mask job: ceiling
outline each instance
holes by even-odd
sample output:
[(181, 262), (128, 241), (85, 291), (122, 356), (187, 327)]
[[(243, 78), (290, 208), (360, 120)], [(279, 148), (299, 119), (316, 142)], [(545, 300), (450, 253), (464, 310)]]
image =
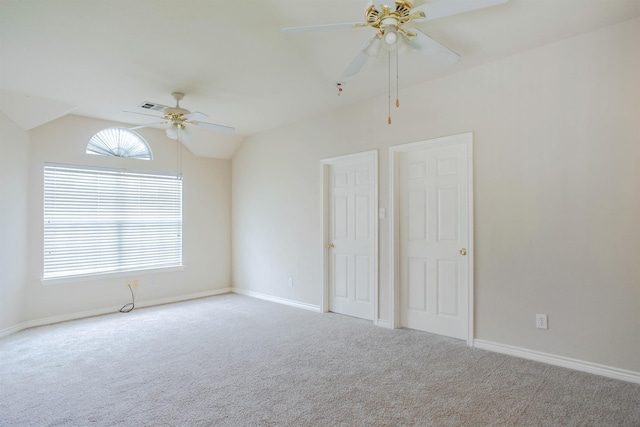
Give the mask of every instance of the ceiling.
[[(185, 92), (181, 107), (209, 114), (209, 122), (237, 128), (234, 134), (196, 128), (189, 148), (199, 156), (230, 158), (246, 136), (318, 115), (326, 111), (388, 93), (388, 65), (385, 59), (371, 59), (355, 77), (343, 78), (342, 73), (364, 42), (375, 34), (371, 27), (283, 35), (279, 30), (284, 27), (363, 21), (367, 0), (59, 0), (0, 0), (0, 59), (1, 63), (0, 110), (26, 131), (67, 114), (72, 114), (138, 125), (154, 122), (154, 118), (128, 113), (147, 101), (173, 106), (172, 91)], [(562, 39), (640, 16), (640, 0), (511, 0), (506, 4), (422, 23), (410, 23), (462, 56), (460, 63), (446, 67), (415, 51), (402, 52), (399, 61), (400, 91), (420, 83)], [(345, 83), (340, 97), (335, 84), (339, 81)], [(414, 6), (423, 4), (428, 0), (416, 0)]]

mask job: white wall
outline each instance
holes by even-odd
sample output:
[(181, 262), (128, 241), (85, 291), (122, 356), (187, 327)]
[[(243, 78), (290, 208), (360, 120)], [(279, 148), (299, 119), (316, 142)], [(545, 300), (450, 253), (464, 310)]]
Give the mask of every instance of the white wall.
[(24, 305), (24, 290), (26, 271), (27, 247), (27, 197), (29, 140), (27, 134), (0, 112), (0, 269), (0, 331), (18, 324), (22, 322)]
[[(195, 157), (187, 149), (183, 150), (183, 252), (184, 270), (150, 274), (132, 274), (126, 277), (110, 278), (43, 285), (41, 281), (43, 269), (43, 164), (47, 162), (124, 168), (128, 169), (174, 173), (176, 169), (176, 142), (168, 139), (161, 130), (143, 129), (139, 132), (148, 142), (155, 158), (150, 161), (89, 155), (85, 154), (86, 145), (91, 136), (100, 130), (119, 124), (74, 116), (67, 116), (30, 131), (29, 166), (25, 168), (28, 175), (28, 254), (24, 292), (26, 302), (23, 311), (24, 321), (62, 316), (124, 305), (132, 299), (125, 282), (130, 279), (139, 279), (136, 302), (172, 298), (230, 287), (230, 161)], [(16, 176), (23, 189), (27, 188), (23, 181), (26, 176)]]
[[(380, 149), (380, 206), (389, 209), (388, 174), (388, 146), (470, 131), (474, 132), (475, 226), (475, 338), (640, 372), (640, 224), (640, 49), (640, 19), (635, 19), (400, 91), (401, 108), (393, 112), (394, 125), (386, 125), (386, 95), (317, 118), (249, 138), (233, 159), (233, 278), (235, 287), (314, 305), (321, 304), (320, 159), (373, 149)], [(390, 320), (389, 241), (389, 220), (380, 220), (380, 318)], [(549, 331), (535, 329), (535, 313), (549, 314)], [(294, 288), (287, 287), (287, 276), (294, 276)]]

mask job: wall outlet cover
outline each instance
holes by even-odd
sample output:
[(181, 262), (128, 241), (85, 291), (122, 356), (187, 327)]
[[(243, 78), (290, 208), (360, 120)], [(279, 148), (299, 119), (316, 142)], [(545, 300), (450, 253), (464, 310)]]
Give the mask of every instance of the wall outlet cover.
[(548, 316), (545, 314), (536, 314), (536, 327), (540, 329), (548, 329)]

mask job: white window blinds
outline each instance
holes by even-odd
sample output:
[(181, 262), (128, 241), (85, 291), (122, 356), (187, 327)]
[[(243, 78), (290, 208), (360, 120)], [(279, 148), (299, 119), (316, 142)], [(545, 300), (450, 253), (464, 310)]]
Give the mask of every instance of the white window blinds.
[(182, 181), (175, 176), (156, 174), (138, 173), (107, 169), (80, 168), (69, 166), (44, 164), (44, 279), (182, 266)]

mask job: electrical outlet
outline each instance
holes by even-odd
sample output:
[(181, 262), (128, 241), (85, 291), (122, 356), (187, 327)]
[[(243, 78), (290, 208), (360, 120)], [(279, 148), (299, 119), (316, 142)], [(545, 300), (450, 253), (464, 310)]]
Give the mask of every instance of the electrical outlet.
[(133, 288), (137, 288), (138, 286), (138, 281), (137, 279), (135, 280), (131, 280), (127, 281), (127, 287)]
[(548, 329), (548, 316), (545, 314), (536, 314), (536, 327), (540, 329)]
[(290, 277), (288, 279), (288, 285), (289, 287), (293, 287), (293, 279), (294, 278)]

